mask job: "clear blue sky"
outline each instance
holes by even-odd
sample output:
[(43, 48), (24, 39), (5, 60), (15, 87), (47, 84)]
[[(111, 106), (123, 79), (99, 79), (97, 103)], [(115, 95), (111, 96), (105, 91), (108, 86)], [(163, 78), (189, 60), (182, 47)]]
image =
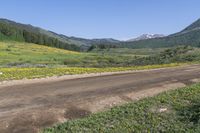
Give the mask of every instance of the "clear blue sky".
[(75, 36), (87, 38), (106, 38), (125, 39), (132, 38), (144, 33), (153, 33), (170, 34), (178, 31), (182, 29), (200, 17), (200, 0), (1, 0), (0, 13), (0, 17), (10, 19), (19, 22), (41, 27), (50, 30), (70, 36)]

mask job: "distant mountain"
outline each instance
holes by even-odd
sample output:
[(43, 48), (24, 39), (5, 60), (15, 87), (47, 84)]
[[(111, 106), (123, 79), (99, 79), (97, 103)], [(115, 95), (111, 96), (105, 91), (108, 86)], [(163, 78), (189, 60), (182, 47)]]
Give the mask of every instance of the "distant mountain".
[(148, 39), (144, 40), (133, 41), (125, 42), (123, 44), (124, 47), (135, 48), (153, 48), (170, 47), (180, 45), (188, 45), (198, 47), (200, 47), (200, 19), (199, 19), (181, 31), (177, 33), (167, 36), (159, 38)]
[(166, 35), (160, 34), (144, 34), (136, 38), (128, 40), (129, 42), (132, 41), (137, 41), (149, 39), (158, 38), (164, 37)]
[(137, 38), (126, 41), (119, 41), (111, 38), (97, 39), (87, 39), (75, 37), (70, 37), (50, 31), (37, 27), (30, 25), (18, 23), (10, 20), (4, 19), (0, 19), (0, 40), (11, 40), (25, 42), (33, 43), (43, 45), (45, 45), (58, 48), (79, 51), (86, 51), (92, 47), (96, 45), (98, 45), (103, 48), (116, 47), (139, 48), (153, 48), (170, 47), (180, 45), (185, 45), (196, 46), (200, 47), (200, 19), (199, 19), (181, 31), (177, 33), (169, 35), (170, 36), (165, 36), (158, 34), (149, 35), (151, 34), (145, 34)]
[(10, 20), (4, 19), (0, 19), (0, 40), (9, 40), (22, 41), (44, 45), (48, 45), (48, 46), (60, 48), (64, 49), (80, 51), (83, 50), (87, 50), (91, 45), (106, 44), (108, 45), (112, 43), (119, 43), (119, 41), (118, 40), (110, 39), (87, 39), (74, 37), (70, 37), (50, 31), (37, 27), (27, 24), (23, 24), (15, 22)]

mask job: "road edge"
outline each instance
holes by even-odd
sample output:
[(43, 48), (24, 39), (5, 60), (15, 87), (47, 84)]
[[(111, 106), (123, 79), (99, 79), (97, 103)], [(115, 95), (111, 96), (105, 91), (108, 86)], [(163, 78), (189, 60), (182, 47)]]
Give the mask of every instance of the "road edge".
[(40, 83), (53, 82), (65, 80), (70, 80), (84, 78), (99, 77), (104, 76), (108, 76), (121, 74), (136, 73), (140, 72), (155, 71), (167, 69), (170, 69), (181, 68), (189, 66), (197, 65), (198, 64), (193, 64), (191, 65), (184, 65), (172, 67), (168, 67), (152, 69), (138, 70), (121, 71), (119, 72), (107, 72), (97, 73), (81, 74), (67, 75), (59, 76), (55, 76), (43, 78), (29, 79), (13, 80), (1, 81), (0, 84), (0, 90), (3, 87), (7, 87), (17, 85), (32, 84), (36, 83)]

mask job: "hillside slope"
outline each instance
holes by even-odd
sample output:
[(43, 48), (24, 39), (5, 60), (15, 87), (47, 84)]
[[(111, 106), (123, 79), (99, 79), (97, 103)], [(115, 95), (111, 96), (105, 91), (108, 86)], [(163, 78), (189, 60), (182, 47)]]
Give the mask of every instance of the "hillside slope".
[[(60, 66), (60, 67), (64, 66), (83, 67), (106, 67), (116, 66), (114, 67), (121, 66), (128, 66), (130, 63), (135, 57), (134, 53), (137, 53), (137, 51), (134, 51), (130, 53), (124, 52), (120, 54), (114, 52), (110, 53), (110, 52), (102, 54), (103, 53), (94, 53), (76, 52), (55, 48), (39, 45), (32, 43), (19, 42), (11, 41), (2, 41), (4, 42), (0, 42), (0, 67), (56, 67)], [(138, 58), (141, 55), (137, 55)], [(141, 57), (143, 57), (142, 54)]]
[(25, 67), (34, 66), (39, 67), (43, 67), (49, 65), (56, 65), (63, 64), (65, 60), (73, 59), (77, 59), (81, 57), (82, 55), (81, 53), (77, 52), (70, 51), (61, 49), (48, 47), (46, 46), (38, 45), (30, 43), (10, 42), (0, 42), (0, 68), (1, 66), (12, 67), (16, 66)]
[(0, 19), (0, 40), (9, 40), (20, 41), (38, 44), (45, 45), (53, 47), (65, 49), (78, 51), (87, 50), (88, 48), (89, 47), (94, 44), (105, 44), (116, 43), (120, 42), (118, 40), (110, 39), (87, 39), (74, 37), (70, 37), (50, 31), (37, 27), (30, 25), (18, 23), (10, 20), (4, 19)]
[(43, 29), (29, 25), (28, 25), (17, 23), (16, 22), (5, 19), (0, 19), (0, 40), (11, 40), (25, 42), (32, 43), (54, 47), (71, 50), (78, 51), (80, 51), (80, 47), (76, 44), (76, 45), (72, 43), (69, 41), (63, 39), (57, 35), (52, 32), (47, 31)]
[(170, 35), (165, 37), (153, 39), (141, 40), (142, 41), (125, 42), (123, 43), (124, 47), (137, 48), (153, 48), (170, 47), (180, 45), (188, 45), (198, 47), (200, 46), (200, 19), (199, 19), (193, 23), (180, 32), (173, 34)]

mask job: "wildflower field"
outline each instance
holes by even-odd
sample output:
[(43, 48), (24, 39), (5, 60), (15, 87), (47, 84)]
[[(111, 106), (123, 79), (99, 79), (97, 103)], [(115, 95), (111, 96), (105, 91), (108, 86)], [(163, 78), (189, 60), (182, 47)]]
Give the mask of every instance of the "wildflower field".
[(167, 67), (174, 67), (179, 66), (184, 64), (173, 63), (173, 64), (155, 65), (142, 66), (128, 67), (115, 67), (97, 68), (88, 68), (74, 67), (70, 67), (52, 68), (0, 68), (0, 81), (7, 80), (12, 80), (27, 79), (42, 78), (54, 76), (70, 75), (77, 74), (97, 73), (108, 72), (113, 72), (135, 70), (140, 70), (153, 69)]

